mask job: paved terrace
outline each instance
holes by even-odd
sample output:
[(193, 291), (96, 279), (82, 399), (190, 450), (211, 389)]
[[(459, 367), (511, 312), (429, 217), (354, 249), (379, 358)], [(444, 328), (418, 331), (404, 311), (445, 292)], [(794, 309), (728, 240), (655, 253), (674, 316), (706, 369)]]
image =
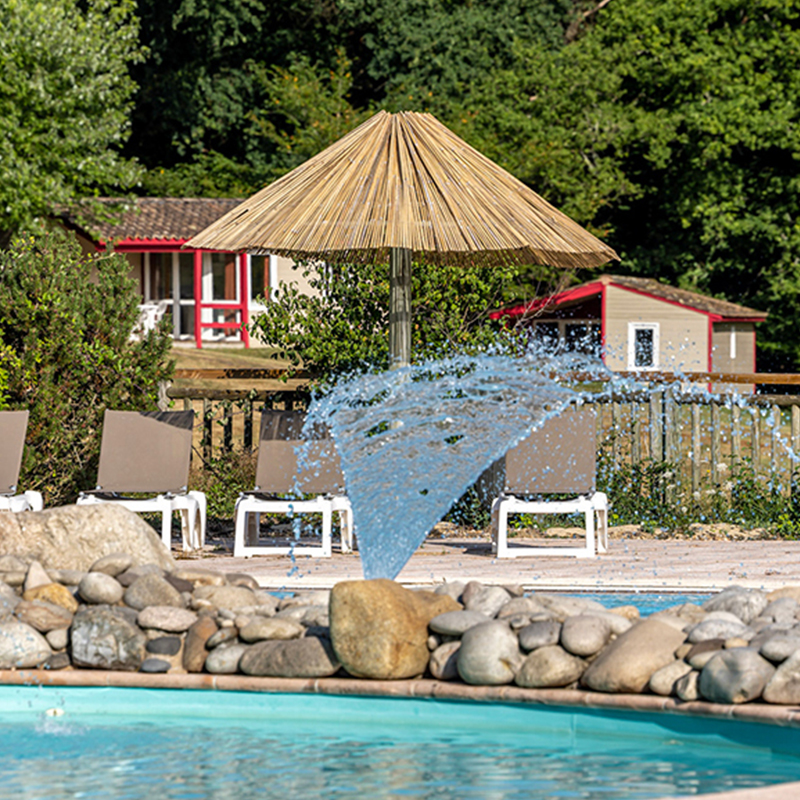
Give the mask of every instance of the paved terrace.
[[(492, 555), (489, 542), (477, 539), (429, 538), (415, 553), (397, 578), (406, 585), (425, 585), (457, 580), (472, 579), (491, 584), (519, 584), (528, 589), (589, 592), (606, 591), (625, 591), (706, 593), (719, 591), (733, 584), (771, 590), (790, 584), (800, 584), (800, 542), (779, 540), (720, 541), (694, 540), (611, 539), (608, 553), (593, 559), (579, 559), (571, 557), (531, 557), (498, 560)], [(234, 558), (225, 552), (207, 552), (190, 558), (202, 560), (204, 566), (226, 572), (245, 572), (255, 577), (263, 587), (271, 589), (329, 588), (339, 581), (363, 578), (359, 554), (342, 555), (334, 544), (334, 555), (329, 559), (298, 557), (294, 562), (287, 556)]]

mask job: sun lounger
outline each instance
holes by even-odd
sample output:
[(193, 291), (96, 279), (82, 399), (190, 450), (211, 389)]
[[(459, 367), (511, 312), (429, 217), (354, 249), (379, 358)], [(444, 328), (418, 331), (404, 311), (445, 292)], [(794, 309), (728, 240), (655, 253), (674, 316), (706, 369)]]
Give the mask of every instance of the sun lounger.
[(3, 455), (0, 459), (0, 511), (20, 512), (25, 511), (41, 511), (43, 507), (42, 495), (38, 492), (30, 490), (16, 495), (27, 428), (29, 412), (25, 410), (0, 412), (0, 451)]

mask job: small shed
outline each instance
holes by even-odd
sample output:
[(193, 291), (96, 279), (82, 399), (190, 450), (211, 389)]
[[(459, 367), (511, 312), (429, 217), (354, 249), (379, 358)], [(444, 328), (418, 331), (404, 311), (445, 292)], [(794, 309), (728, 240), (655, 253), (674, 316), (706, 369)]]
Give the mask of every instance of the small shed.
[(547, 297), (491, 314), (495, 318), (510, 318), (529, 328), (534, 342), (540, 347), (553, 352), (576, 351), (600, 356), (612, 371), (719, 372), (739, 374), (755, 372), (756, 346), (756, 324), (765, 320), (768, 314), (738, 304), (670, 286), (650, 278), (613, 275), (603, 275), (596, 279)]

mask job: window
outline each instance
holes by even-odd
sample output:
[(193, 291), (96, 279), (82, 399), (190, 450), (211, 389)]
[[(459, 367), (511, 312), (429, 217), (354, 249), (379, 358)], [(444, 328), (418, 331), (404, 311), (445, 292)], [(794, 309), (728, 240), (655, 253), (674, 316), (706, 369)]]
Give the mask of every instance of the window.
[(658, 354), (659, 350), (659, 325), (655, 323), (629, 323), (628, 350), (628, 369), (632, 370), (643, 369), (657, 369), (659, 364)]
[(260, 297), (269, 297), (269, 291), (270, 279), (269, 281), (270, 260), (270, 256), (257, 256), (255, 255), (250, 257), (251, 269), (251, 290), (250, 297), (251, 301), (255, 301)]
[(533, 332), (533, 340), (536, 351), (544, 355), (554, 355), (565, 352), (583, 354), (600, 357), (602, 349), (602, 336), (600, 323), (594, 321), (560, 321), (541, 321), (536, 323)]

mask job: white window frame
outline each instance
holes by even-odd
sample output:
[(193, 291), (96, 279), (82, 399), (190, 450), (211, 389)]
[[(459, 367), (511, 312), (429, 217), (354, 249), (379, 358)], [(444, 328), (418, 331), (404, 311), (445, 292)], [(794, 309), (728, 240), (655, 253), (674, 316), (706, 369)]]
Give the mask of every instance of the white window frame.
[[(660, 323), (628, 322), (628, 371), (655, 371), (659, 369), (660, 365)], [(650, 330), (653, 334), (653, 364), (649, 366), (636, 366), (635, 361), (635, 346), (636, 332), (639, 330)]]

